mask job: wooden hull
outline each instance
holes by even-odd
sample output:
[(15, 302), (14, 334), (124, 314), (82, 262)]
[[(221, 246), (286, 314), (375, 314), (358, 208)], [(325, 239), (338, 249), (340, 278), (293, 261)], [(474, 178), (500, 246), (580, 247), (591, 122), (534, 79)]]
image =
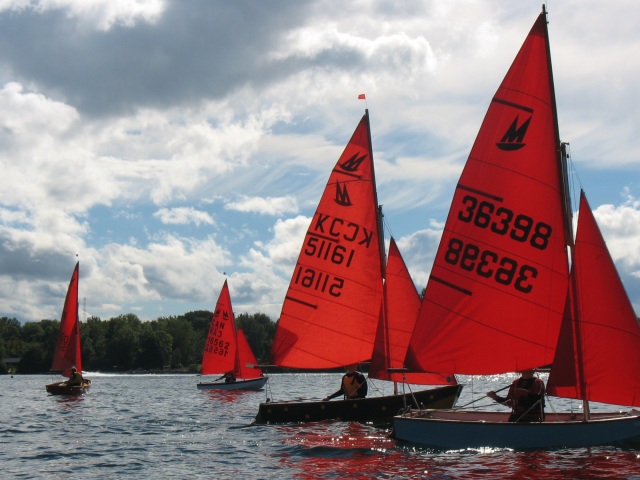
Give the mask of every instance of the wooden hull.
[(46, 390), (49, 394), (54, 395), (80, 395), (88, 393), (89, 389), (91, 385), (91, 380), (86, 379), (82, 385), (73, 386), (69, 386), (64, 382), (59, 382), (46, 385)]
[(196, 388), (203, 390), (222, 390), (226, 391), (235, 390), (261, 390), (267, 382), (266, 376), (261, 378), (237, 381), (232, 383), (217, 382), (205, 383), (198, 383)]
[(521, 449), (570, 448), (627, 443), (634, 444), (640, 442), (640, 411), (634, 410), (628, 413), (592, 413), (590, 422), (583, 421), (582, 414), (548, 414), (544, 423), (511, 423), (507, 421), (509, 414), (500, 412), (458, 411), (448, 411), (427, 410), (410, 412), (393, 418), (395, 439), (439, 450), (447, 450), (488, 447)]
[(377, 423), (390, 423), (394, 415), (410, 405), (415, 405), (415, 401), (424, 408), (451, 408), (459, 397), (462, 387), (461, 385), (453, 385), (413, 393), (349, 400), (327, 401), (313, 401), (269, 402), (261, 403), (254, 423), (260, 424), (277, 423), (290, 423), (329, 420), (370, 422)]

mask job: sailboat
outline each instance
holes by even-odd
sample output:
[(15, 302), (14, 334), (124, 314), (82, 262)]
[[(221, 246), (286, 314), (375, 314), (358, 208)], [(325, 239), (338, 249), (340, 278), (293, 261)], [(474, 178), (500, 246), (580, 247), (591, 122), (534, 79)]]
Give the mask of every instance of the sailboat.
[(437, 449), (496, 447), (523, 449), (578, 447), (640, 441), (640, 411), (631, 408), (626, 412), (590, 412), (589, 402), (640, 407), (640, 326), (582, 190), (574, 243), (568, 185), (566, 144), (560, 142), (545, 8), (538, 17), (492, 101), (458, 183), (406, 357), (405, 366), (472, 375), (486, 375), (529, 370), (551, 365), (546, 392), (551, 396), (582, 400), (582, 412), (548, 413), (542, 422), (526, 423), (508, 422), (509, 413), (477, 410), (416, 410), (393, 418), (395, 438)]
[[(81, 350), (78, 294), (79, 274), (79, 262), (77, 262), (73, 272), (67, 292), (61, 318), (59, 334), (56, 344), (51, 370), (69, 378), (72, 374), (72, 368), (76, 368), (77, 372), (82, 372), (82, 359)], [(75, 395), (88, 393), (92, 380), (83, 379), (81, 385), (69, 385), (65, 382), (58, 382), (46, 385), (46, 391), (53, 395)]]
[[(403, 340), (402, 331), (387, 336), (391, 321), (384, 299), (385, 256), (372, 155), (368, 110), (363, 116), (332, 172), (306, 235), (283, 305), (271, 352), (271, 361), (275, 366), (316, 370), (337, 368), (372, 360), (375, 367), (369, 377), (374, 379), (376, 372), (386, 379), (391, 379), (385, 367), (393, 366), (389, 359), (377, 361), (375, 355), (397, 355), (398, 346), (402, 349), (401, 359), (408, 344), (410, 327)], [(434, 375), (428, 377), (432, 385), (446, 385), (435, 389), (375, 397), (329, 401), (267, 401), (260, 404), (255, 423), (305, 422), (331, 419), (379, 422), (389, 421), (394, 414), (411, 403), (436, 408), (448, 408), (454, 404), (461, 390), (454, 376)], [(409, 321), (415, 322), (417, 308), (410, 316)], [(415, 285), (410, 285), (417, 297)]]
[(267, 380), (260, 368), (242, 330), (236, 328), (227, 281), (225, 280), (215, 308), (205, 344), (201, 369), (201, 375), (223, 374), (220, 378), (212, 382), (199, 382), (196, 388), (208, 390), (259, 390), (263, 388)]

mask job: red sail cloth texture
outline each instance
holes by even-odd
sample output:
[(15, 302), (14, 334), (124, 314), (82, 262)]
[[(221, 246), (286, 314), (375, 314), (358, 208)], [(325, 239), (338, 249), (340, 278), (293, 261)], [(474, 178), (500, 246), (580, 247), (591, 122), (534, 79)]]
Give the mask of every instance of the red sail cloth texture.
[(425, 385), (436, 385), (457, 384), (454, 375), (448, 375), (413, 372), (409, 373), (389, 372), (389, 368), (396, 369), (403, 368), (406, 353), (420, 307), (420, 297), (395, 241), (393, 236), (390, 241), (385, 277), (383, 305), (386, 305), (386, 317), (382, 313), (368, 375), (372, 378), (391, 381)]
[(262, 375), (262, 370), (256, 367), (258, 363), (242, 330), (238, 328), (237, 335), (237, 363), (235, 370), (236, 377), (246, 379), (258, 378)]
[(640, 328), (634, 311), (586, 198), (582, 192), (581, 196), (575, 247), (573, 253), (570, 293), (552, 370), (548, 381), (547, 390), (549, 394), (567, 398), (572, 398), (626, 406), (640, 406), (640, 380), (637, 374), (640, 370)]
[(277, 365), (298, 368), (321, 369), (337, 367), (370, 359), (379, 317), (382, 294), (382, 258), (377, 216), (378, 211), (368, 117), (365, 113), (331, 174), (304, 240), (283, 305), (271, 353), (271, 362)]
[(72, 275), (68, 288), (61, 318), (60, 329), (54, 353), (52, 368), (53, 371), (60, 371), (63, 376), (71, 377), (71, 367), (75, 366), (78, 371), (82, 372), (81, 348), (80, 343), (80, 329), (78, 313), (78, 294), (79, 272), (79, 262), (77, 262)]
[(516, 371), (550, 364), (553, 360), (565, 302), (568, 274), (563, 195), (555, 105), (546, 21), (542, 14), (535, 23), (491, 102), (456, 189), (406, 360), (407, 367), (428, 371), (483, 375)]
[(234, 371), (236, 367), (236, 354), (237, 348), (235, 324), (227, 281), (225, 280), (217, 301), (208, 333), (205, 345), (201, 369), (202, 375), (211, 374), (220, 374)]

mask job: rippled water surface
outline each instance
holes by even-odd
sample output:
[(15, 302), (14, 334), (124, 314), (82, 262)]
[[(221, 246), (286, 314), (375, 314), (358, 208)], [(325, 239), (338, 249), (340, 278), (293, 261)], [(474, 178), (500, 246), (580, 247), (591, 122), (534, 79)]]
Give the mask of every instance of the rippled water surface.
[[(413, 478), (453, 479), (500, 478), (620, 478), (640, 480), (640, 451), (610, 447), (531, 452), (515, 452), (507, 450), (448, 452), (435, 452), (400, 444), (389, 438), (390, 431), (356, 423), (324, 422), (304, 425), (256, 426), (250, 424), (267, 393), (275, 400), (322, 397), (338, 389), (340, 374), (290, 374), (272, 375), (269, 390), (258, 392), (217, 392), (196, 390), (197, 375), (107, 375), (85, 375), (93, 380), (92, 392), (79, 398), (48, 396), (43, 386), (58, 379), (47, 376), (0, 376), (0, 479), (22, 478), (107, 479), (130, 478), (258, 479), (281, 478), (376, 478), (380, 479)], [(466, 386), (459, 404), (471, 402), (472, 395), (506, 385), (511, 379), (506, 376), (483, 379), (480, 383)]]

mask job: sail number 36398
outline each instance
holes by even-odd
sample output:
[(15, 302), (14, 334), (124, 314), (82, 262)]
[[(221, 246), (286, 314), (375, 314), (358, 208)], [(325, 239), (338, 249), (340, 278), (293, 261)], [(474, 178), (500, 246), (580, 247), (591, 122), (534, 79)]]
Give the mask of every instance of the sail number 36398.
[(518, 265), (517, 261), (507, 257), (500, 258), (498, 254), (490, 250), (482, 250), (477, 246), (471, 243), (465, 244), (461, 239), (451, 238), (444, 256), (445, 261), (452, 265), (457, 265), (465, 271), (474, 272), (481, 277), (492, 278), (498, 283), (507, 286), (513, 285), (515, 289), (523, 293), (529, 293), (533, 288), (531, 281), (537, 277), (538, 273), (537, 269), (528, 265)]
[(501, 206), (497, 207), (489, 201), (480, 201), (472, 195), (467, 195), (462, 198), (463, 208), (458, 213), (458, 220), (468, 223), (472, 223), (477, 227), (484, 229), (488, 228), (492, 232), (499, 235), (507, 235), (512, 239), (519, 242), (527, 242), (536, 249), (544, 250), (548, 245), (552, 230), (551, 226), (543, 222), (536, 222), (529, 216), (522, 214), (517, 215), (511, 210)]

